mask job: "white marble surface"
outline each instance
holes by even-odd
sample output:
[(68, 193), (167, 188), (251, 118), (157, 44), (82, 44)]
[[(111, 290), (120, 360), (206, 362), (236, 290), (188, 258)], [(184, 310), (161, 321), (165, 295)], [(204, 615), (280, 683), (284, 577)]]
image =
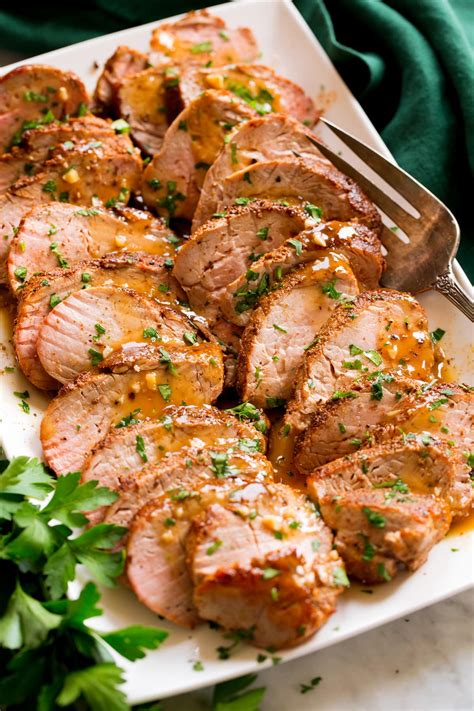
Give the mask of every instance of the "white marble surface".
[[(256, 686), (267, 686), (262, 711), (408, 711), (471, 711), (474, 707), (474, 591), (469, 591), (370, 632), (290, 663), (260, 673)], [(167, 700), (163, 704), (164, 711), (207, 711), (210, 694), (207, 689)], [(320, 683), (314, 690), (302, 695), (299, 690), (301, 683), (307, 683), (315, 676), (323, 677)]]
[[(474, 591), (469, 591), (405, 618), (306, 657), (261, 673), (256, 684), (268, 688), (261, 711), (407, 711), (472, 711), (474, 707)], [(163, 711), (208, 711), (210, 690), (202, 690), (168, 700), (163, 703)], [(20, 54), (0, 49), (0, 66), (22, 59)], [(307, 694), (300, 694), (300, 683), (307, 683), (316, 676), (322, 677), (320, 684)]]

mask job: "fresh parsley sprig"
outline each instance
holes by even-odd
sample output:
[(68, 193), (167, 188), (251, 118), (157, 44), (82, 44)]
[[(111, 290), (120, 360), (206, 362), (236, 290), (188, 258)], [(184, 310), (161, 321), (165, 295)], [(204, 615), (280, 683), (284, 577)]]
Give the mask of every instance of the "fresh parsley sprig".
[(115, 663), (110, 653), (112, 649), (131, 661), (142, 658), (147, 650), (157, 648), (169, 635), (163, 630), (136, 625), (108, 633), (98, 633), (88, 626), (87, 621), (102, 614), (98, 604), (101, 595), (93, 582), (87, 583), (76, 600), (66, 598), (67, 584), (74, 579), (77, 565), (83, 564), (99, 583), (112, 586), (123, 569), (123, 554), (112, 551), (127, 529), (102, 523), (79, 533), (75, 530), (88, 522), (83, 511), (91, 511), (113, 502), (117, 497), (115, 493), (93, 481), (80, 485), (80, 473), (72, 473), (55, 480), (38, 460), (19, 457), (0, 465), (0, 707), (53, 711), (62, 707), (89, 708), (93, 711), (127, 711), (129, 707), (120, 686), (124, 681), (123, 672)]

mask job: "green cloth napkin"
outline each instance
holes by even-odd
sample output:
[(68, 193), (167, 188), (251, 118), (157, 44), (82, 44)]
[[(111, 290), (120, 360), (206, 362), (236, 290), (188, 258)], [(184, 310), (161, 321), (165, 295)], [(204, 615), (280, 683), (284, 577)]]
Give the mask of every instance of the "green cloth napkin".
[[(325, 0), (295, 0), (296, 5), (320, 41), (341, 74), (370, 117), (399, 164), (431, 190), (451, 208), (461, 225), (462, 237), (459, 259), (470, 277), (474, 278), (474, 221), (470, 214), (471, 202), (474, 198), (474, 1), (467, 0)], [(20, 6), (12, 2), (3, 2), (0, 11), (0, 46), (34, 54), (135, 25), (215, 3), (196, 0), (143, 0), (139, 3), (116, 0), (85, 0), (73, 7), (51, 0), (46, 5)]]

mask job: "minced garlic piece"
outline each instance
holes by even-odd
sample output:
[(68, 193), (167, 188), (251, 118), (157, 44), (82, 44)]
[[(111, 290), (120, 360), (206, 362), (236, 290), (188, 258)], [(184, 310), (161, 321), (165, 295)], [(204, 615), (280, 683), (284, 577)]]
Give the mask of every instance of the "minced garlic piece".
[(117, 247), (123, 247), (126, 245), (127, 239), (126, 235), (116, 235), (115, 238), (115, 243)]
[(65, 181), (70, 184), (74, 184), (80, 180), (79, 174), (75, 168), (71, 168), (62, 176)]
[(68, 91), (65, 86), (61, 86), (58, 91), (58, 96), (61, 101), (67, 101), (69, 97)]
[(138, 382), (136, 382), (131, 385), (131, 389), (135, 394), (139, 393), (141, 389), (141, 384)]
[(145, 380), (147, 388), (150, 390), (156, 391), (157, 389), (157, 373), (155, 372), (149, 372), (145, 374)]
[(206, 76), (206, 82), (211, 88), (218, 89), (224, 89), (224, 79), (222, 75), (216, 75), (210, 75)]
[(173, 532), (172, 530), (166, 530), (161, 536), (161, 540), (166, 543), (171, 543), (174, 537)]

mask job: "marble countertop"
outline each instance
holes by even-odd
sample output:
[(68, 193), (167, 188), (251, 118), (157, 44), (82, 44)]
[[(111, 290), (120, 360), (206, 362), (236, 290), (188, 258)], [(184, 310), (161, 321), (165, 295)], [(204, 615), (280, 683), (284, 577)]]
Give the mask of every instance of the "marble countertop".
[[(320, 651), (314, 654), (262, 672), (255, 685), (267, 687), (261, 711), (383, 711), (471, 711), (474, 707), (474, 591), (469, 591), (367, 633)], [(211, 690), (205, 689), (200, 691), (163, 701), (163, 711), (208, 711)], [(18, 53), (0, 50), (0, 66), (23, 58)], [(300, 684), (307, 683), (314, 677), (321, 677), (321, 683), (307, 694), (300, 694)]]
[[(471, 590), (384, 626), (311, 655), (261, 673), (255, 685), (267, 687), (261, 711), (399, 711), (471, 711), (474, 707), (474, 592)], [(210, 697), (208, 689), (163, 701), (163, 711), (207, 711)], [(322, 677), (319, 685), (305, 695), (300, 693), (300, 683), (307, 683), (316, 676)]]

